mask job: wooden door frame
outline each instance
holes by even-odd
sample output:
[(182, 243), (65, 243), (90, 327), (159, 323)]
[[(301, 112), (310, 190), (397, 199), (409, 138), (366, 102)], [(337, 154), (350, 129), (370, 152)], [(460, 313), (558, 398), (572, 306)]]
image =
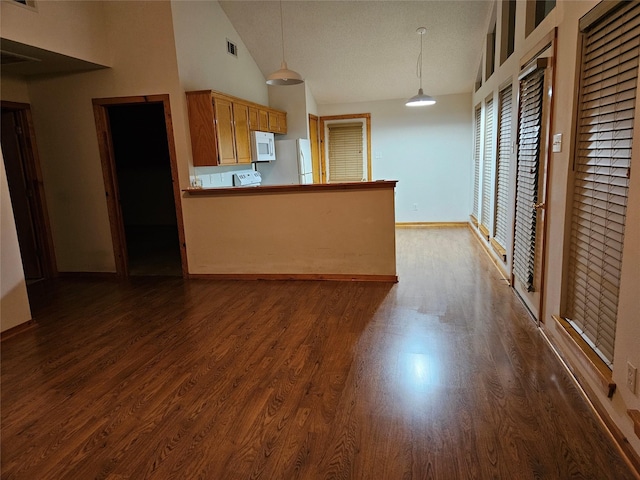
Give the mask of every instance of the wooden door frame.
[(186, 278), (188, 274), (186, 248), (177, 162), (170, 106), (170, 96), (166, 94), (124, 97), (98, 98), (92, 100), (105, 188), (116, 268), (117, 275), (121, 277), (129, 276), (123, 217), (120, 205), (116, 166), (108, 115), (108, 107), (132, 105), (144, 103), (162, 103), (164, 108), (164, 117), (165, 121), (175, 208), (180, 248), (182, 277)]
[(45, 279), (56, 277), (58, 273), (51, 226), (49, 218), (41, 166), (37, 145), (30, 104), (7, 101), (0, 101), (0, 107), (4, 110), (12, 111), (17, 114), (19, 125), (23, 133), (19, 138), (20, 147), (29, 178), (32, 182), (30, 186), (33, 192), (35, 210), (32, 214), (38, 245), (42, 252), (42, 274)]
[(355, 119), (353, 120), (365, 119), (366, 131), (367, 157), (367, 175), (368, 181), (372, 181), (371, 148), (371, 113), (364, 113), (360, 114), (350, 114), (327, 116), (319, 116), (320, 161), (322, 166), (321, 171), (322, 175), (321, 178), (322, 183), (326, 183), (326, 168), (325, 145), (325, 122), (337, 120), (346, 120)]
[[(544, 178), (538, 182), (543, 193), (543, 200), (538, 202), (545, 204), (542, 208), (544, 217), (541, 234), (542, 244), (540, 251), (540, 285), (539, 289), (540, 297), (537, 307), (538, 311), (535, 320), (538, 325), (545, 324), (544, 309), (546, 304), (545, 287), (547, 260), (548, 225), (550, 214), (550, 207), (548, 199), (552, 163), (551, 161), (553, 137), (554, 100), (553, 92), (555, 87), (555, 63), (557, 56), (557, 26), (537, 43), (520, 61), (520, 69), (523, 70), (540, 56), (546, 50), (551, 50), (551, 56), (545, 70), (545, 78), (543, 82), (543, 115), (545, 111), (544, 104), (546, 100), (548, 114), (541, 118), (542, 135), (540, 141), (540, 150), (539, 163), (544, 162)], [(519, 131), (520, 113), (520, 91), (518, 87), (517, 106), (517, 127)], [(515, 280), (514, 269), (512, 260), (510, 276), (512, 287), (515, 291)], [(512, 241), (511, 258), (514, 259), (515, 247), (515, 241)], [(515, 238), (515, 220), (514, 218), (512, 239)], [(516, 170), (517, 168), (517, 153), (516, 155)], [(526, 302), (522, 299), (523, 303), (526, 307)], [(544, 99), (547, 95), (549, 100)]]
[(317, 166), (313, 161), (313, 151), (314, 147), (313, 143), (311, 144), (312, 154), (312, 164), (314, 175), (314, 184), (316, 179), (315, 172), (317, 172), (317, 177), (318, 183), (324, 183), (323, 180), (324, 176), (323, 171), (323, 167), (321, 157), (322, 143), (321, 145), (319, 127), (320, 126), (319, 117), (310, 113), (308, 116), (309, 136), (311, 141), (311, 122), (314, 121), (316, 122), (316, 139), (317, 141), (315, 146), (317, 149), (317, 158), (315, 159), (317, 162)]

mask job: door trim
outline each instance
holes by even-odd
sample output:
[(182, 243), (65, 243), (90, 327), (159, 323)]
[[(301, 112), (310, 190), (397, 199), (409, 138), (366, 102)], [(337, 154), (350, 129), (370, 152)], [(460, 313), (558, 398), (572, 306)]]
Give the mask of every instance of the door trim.
[[(543, 134), (540, 140), (540, 150), (539, 161), (544, 167), (544, 177), (540, 185), (542, 192), (542, 199), (538, 201), (544, 204), (541, 238), (542, 244), (540, 251), (540, 273), (539, 300), (537, 306), (537, 317), (529, 308), (525, 300), (521, 299), (523, 303), (529, 310), (537, 325), (545, 324), (544, 309), (546, 305), (545, 285), (546, 281), (548, 229), (551, 208), (549, 204), (548, 198), (552, 164), (551, 159), (551, 149), (553, 133), (554, 103), (553, 93), (555, 86), (555, 60), (557, 56), (557, 27), (550, 32), (520, 60), (521, 71), (525, 71), (528, 66), (537, 61), (543, 52), (550, 49), (550, 55), (546, 64), (543, 85), (544, 90), (547, 104), (546, 113), (543, 105), (543, 116), (541, 123)], [(515, 286), (515, 278), (512, 261), (511, 272), (511, 280), (512, 288), (519, 294)], [(520, 94), (518, 88), (517, 107), (518, 117), (517, 121), (519, 126), (520, 116)], [(512, 242), (512, 259), (514, 255), (515, 242)], [(516, 225), (513, 221), (513, 238), (515, 238), (515, 231)]]
[[(321, 162), (321, 157), (320, 153), (322, 148), (321, 145), (319, 130), (319, 117), (310, 113), (308, 116), (309, 132), (309, 139), (311, 144), (312, 160), (312, 166), (314, 183), (322, 183), (323, 175), (323, 170)], [(312, 128), (311, 124), (314, 120), (316, 126), (315, 131), (316, 143), (312, 142)]]
[(326, 183), (326, 166), (325, 143), (325, 122), (336, 120), (361, 119), (365, 119), (366, 131), (367, 155), (367, 177), (368, 181), (372, 181), (371, 148), (371, 113), (363, 113), (361, 114), (350, 114), (327, 116), (323, 116), (319, 117), (319, 126), (320, 157), (322, 177), (321, 179), (322, 183)]
[(92, 100), (102, 167), (113, 247), (117, 275), (121, 277), (129, 276), (124, 225), (119, 198), (115, 160), (107, 110), (109, 106), (122, 105), (132, 105), (142, 103), (163, 103), (168, 146), (175, 208), (180, 248), (182, 277), (188, 277), (188, 270), (186, 248), (177, 162), (170, 106), (170, 98), (168, 94), (157, 95), (102, 98)]
[(37, 145), (30, 104), (7, 101), (0, 101), (1, 109), (17, 113), (19, 123), (23, 133), (20, 137), (20, 146), (32, 185), (33, 192), (35, 200), (34, 205), (33, 220), (34, 220), (38, 245), (42, 250), (42, 272), (45, 279), (56, 277), (58, 273), (52, 231), (48, 211), (40, 159), (38, 154)]

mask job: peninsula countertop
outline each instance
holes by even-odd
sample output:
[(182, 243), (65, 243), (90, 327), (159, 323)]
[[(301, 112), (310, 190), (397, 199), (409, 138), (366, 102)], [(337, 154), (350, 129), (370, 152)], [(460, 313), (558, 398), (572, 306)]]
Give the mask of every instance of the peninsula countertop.
[(196, 188), (189, 188), (183, 190), (186, 194), (196, 196), (216, 196), (256, 194), (271, 193), (284, 193), (323, 192), (353, 190), (361, 190), (394, 188), (398, 180), (379, 180), (371, 182), (326, 183), (320, 184), (302, 184), (280, 185), (267, 185), (240, 187), (218, 187)]

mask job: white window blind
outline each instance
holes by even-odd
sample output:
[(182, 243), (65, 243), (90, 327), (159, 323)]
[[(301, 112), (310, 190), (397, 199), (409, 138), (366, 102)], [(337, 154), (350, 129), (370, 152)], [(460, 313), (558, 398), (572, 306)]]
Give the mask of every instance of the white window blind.
[(494, 239), (502, 248), (506, 249), (508, 234), (508, 193), (510, 176), (511, 142), (512, 92), (512, 87), (510, 85), (499, 92), (499, 116), (496, 182), (494, 232)]
[(482, 174), (482, 196), (481, 223), (488, 233), (491, 223), (491, 208), (492, 186), (491, 179), (494, 161), (493, 134), (494, 124), (493, 99), (489, 99), (485, 105), (485, 133), (484, 150)]
[(543, 92), (544, 70), (539, 68), (520, 81), (520, 108), (518, 132), (518, 144), (516, 190), (515, 227), (513, 269), (515, 275), (529, 291), (533, 291), (537, 218), (537, 213), (534, 207), (538, 200), (538, 183)]
[(481, 124), (481, 108), (479, 105), (475, 111), (475, 122), (474, 129), (475, 127), (474, 146), (474, 186), (473, 209), (472, 214), (476, 220), (479, 218), (479, 210), (480, 202), (479, 198), (480, 194), (479, 187), (480, 189), (480, 146)]
[(568, 319), (574, 327), (610, 367), (613, 359), (619, 287), (631, 158), (640, 38), (640, 4), (632, 2), (593, 24), (585, 31), (582, 58), (577, 140), (568, 279)]
[(363, 132), (362, 123), (337, 123), (328, 125), (329, 133), (329, 182), (341, 182), (364, 181), (363, 160)]

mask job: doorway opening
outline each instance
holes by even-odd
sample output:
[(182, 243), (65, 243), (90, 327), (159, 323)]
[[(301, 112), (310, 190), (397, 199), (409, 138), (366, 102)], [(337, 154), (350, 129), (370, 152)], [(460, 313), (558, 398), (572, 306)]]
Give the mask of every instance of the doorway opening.
[(28, 104), (2, 101), (1, 106), (1, 146), (20, 250), (25, 278), (27, 285), (46, 279), (54, 277), (57, 273), (54, 250), (47, 208), (41, 169), (36, 144), (30, 108)]
[(94, 101), (94, 108), (99, 135), (109, 210), (117, 272), (120, 276), (151, 275), (185, 276), (184, 238), (172, 132), (168, 96), (120, 98)]

